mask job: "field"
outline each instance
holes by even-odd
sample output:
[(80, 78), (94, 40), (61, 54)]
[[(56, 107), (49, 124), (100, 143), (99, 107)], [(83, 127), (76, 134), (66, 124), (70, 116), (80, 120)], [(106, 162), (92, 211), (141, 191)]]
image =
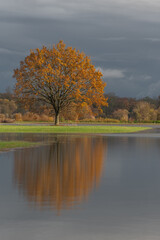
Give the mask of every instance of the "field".
[(0, 151), (6, 150), (8, 149), (21, 148), (30, 147), (37, 146), (39, 143), (28, 142), (24, 141), (0, 141)]
[(128, 133), (137, 132), (150, 129), (152, 129), (148, 127), (128, 126), (83, 126), (39, 126), (35, 126), (29, 125), (31, 126), (13, 125), (0, 125), (0, 133)]

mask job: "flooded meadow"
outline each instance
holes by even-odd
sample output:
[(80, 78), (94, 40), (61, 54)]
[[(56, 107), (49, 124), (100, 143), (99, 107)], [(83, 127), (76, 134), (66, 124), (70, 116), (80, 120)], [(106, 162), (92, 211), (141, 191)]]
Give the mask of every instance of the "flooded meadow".
[(30, 148), (18, 149), (11, 151), (0, 153), (0, 239), (7, 240), (26, 240), (30, 239), (35, 240), (49, 239), (63, 240), (80, 240), (84, 239), (89, 240), (116, 240), (132, 240), (136, 239), (147, 240), (158, 240), (160, 233), (159, 225), (160, 223), (160, 176), (159, 172), (160, 168), (160, 133), (154, 130), (146, 133), (128, 134), (117, 134), (109, 135), (101, 134), (97, 135), (57, 134), (1, 134), (1, 140), (20, 140), (39, 142), (43, 143), (39, 146)]

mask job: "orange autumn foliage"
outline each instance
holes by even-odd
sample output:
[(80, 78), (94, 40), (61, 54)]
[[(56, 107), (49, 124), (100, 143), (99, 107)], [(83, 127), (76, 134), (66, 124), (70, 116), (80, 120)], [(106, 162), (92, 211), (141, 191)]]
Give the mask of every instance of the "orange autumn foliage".
[(103, 95), (104, 91), (105, 84), (102, 80), (102, 73), (94, 67), (94, 66), (91, 62), (90, 58), (86, 56), (83, 52), (81, 53), (74, 48), (70, 47), (66, 47), (62, 40), (57, 45), (50, 48), (43, 46), (42, 49), (31, 50), (30, 55), (25, 58), (25, 60), (20, 62), (20, 67), (14, 70), (14, 76), (17, 80), (15, 90), (16, 95), (20, 98), (22, 102), (30, 104), (38, 100), (46, 103), (52, 106), (54, 110), (55, 114), (55, 124), (59, 124), (59, 112), (68, 107), (71, 102), (81, 103), (85, 102), (89, 105), (95, 104), (100, 110), (101, 105), (108, 105), (107, 100)]

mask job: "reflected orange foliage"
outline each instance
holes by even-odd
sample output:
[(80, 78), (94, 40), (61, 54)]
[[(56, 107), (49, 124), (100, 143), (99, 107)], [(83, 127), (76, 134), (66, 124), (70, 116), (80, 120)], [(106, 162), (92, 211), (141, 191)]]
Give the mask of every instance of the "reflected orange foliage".
[(91, 190), (99, 183), (102, 171), (104, 157), (106, 152), (106, 141), (101, 137), (97, 138), (85, 137), (74, 137), (71, 141), (66, 138), (51, 145), (33, 149), (23, 149), (25, 150), (15, 152), (14, 169), (14, 177), (16, 183), (26, 196), (29, 202), (33, 202), (40, 206), (48, 206), (57, 209), (58, 213), (62, 209), (69, 208), (73, 205), (80, 202), (84, 199), (86, 199)]

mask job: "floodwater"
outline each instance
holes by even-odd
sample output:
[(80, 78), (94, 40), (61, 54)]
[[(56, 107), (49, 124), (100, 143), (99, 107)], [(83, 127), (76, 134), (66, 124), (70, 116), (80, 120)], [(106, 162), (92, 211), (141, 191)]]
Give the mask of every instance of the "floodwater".
[(46, 144), (34, 148), (22, 149), (1, 153), (0, 154), (0, 240), (68, 240), (160, 240), (160, 134), (157, 132), (149, 133), (130, 134), (102, 135), (63, 135), (1, 134), (0, 139), (13, 139), (33, 141), (40, 141)]

